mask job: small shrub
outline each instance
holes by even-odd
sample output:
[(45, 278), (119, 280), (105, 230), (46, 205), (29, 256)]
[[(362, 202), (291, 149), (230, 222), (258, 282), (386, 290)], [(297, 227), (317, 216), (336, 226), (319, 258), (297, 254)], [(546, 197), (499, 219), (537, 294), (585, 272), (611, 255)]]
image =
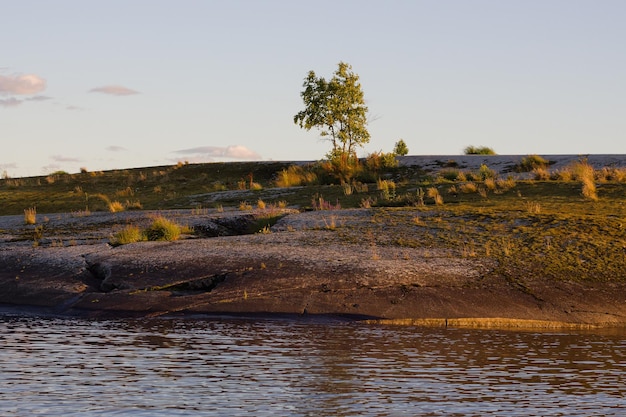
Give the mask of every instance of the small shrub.
[(496, 152), (491, 148), (483, 146), (478, 147), (470, 145), (464, 149), (464, 154), (467, 155), (496, 155)]
[(250, 185), (250, 190), (257, 191), (262, 190), (263, 188), (261, 184), (256, 182), (251, 182)]
[(139, 227), (134, 225), (127, 225), (125, 228), (116, 233), (111, 241), (112, 245), (116, 246), (133, 243), (141, 241), (145, 239), (143, 234)]
[(383, 180), (379, 179), (377, 182), (377, 188), (381, 193), (381, 198), (384, 200), (391, 200), (395, 199), (396, 195), (396, 185), (394, 181), (390, 180)]
[(440, 176), (444, 179), (450, 181), (457, 181), (461, 172), (457, 169), (445, 169), (440, 171)]
[(574, 178), (582, 181), (584, 179), (591, 179), (595, 178), (595, 171), (593, 167), (585, 161), (581, 161), (574, 163), (571, 167), (574, 174)]
[(496, 181), (492, 178), (487, 178), (484, 180), (484, 184), (487, 190), (493, 191), (496, 190), (497, 186), (496, 185)]
[(484, 181), (485, 180), (489, 178), (495, 178), (496, 174), (494, 170), (490, 169), (487, 165), (483, 164), (482, 164), (479, 169), (478, 174), (480, 179)]
[(515, 167), (518, 172), (531, 172), (537, 169), (546, 169), (549, 165), (549, 161), (538, 155), (533, 154), (522, 158), (520, 162)]
[(382, 152), (374, 152), (368, 155), (365, 159), (365, 168), (372, 173), (377, 174), (382, 170), (395, 168), (398, 166), (397, 155), (394, 153), (386, 153)]
[(161, 216), (157, 216), (153, 221), (151, 225), (146, 229), (145, 234), (146, 238), (151, 241), (172, 241), (177, 240), (180, 236), (182, 231), (181, 226)]
[(31, 225), (36, 223), (36, 209), (34, 206), (33, 208), (29, 208), (24, 210), (24, 223), (28, 225)]
[(343, 183), (341, 184), (344, 195), (348, 196), (353, 194), (354, 189), (353, 188), (351, 184), (345, 183)]
[(626, 182), (626, 169), (623, 168), (605, 167), (600, 170), (596, 172), (596, 178), (600, 181), (609, 181), (622, 182)]
[(239, 210), (244, 211), (249, 211), (253, 208), (251, 204), (250, 204), (246, 201), (241, 201), (239, 205)]
[(508, 179), (498, 179), (496, 182), (497, 187), (501, 190), (504, 191), (514, 188), (516, 186), (516, 182), (514, 178), (510, 177), (506, 178)]
[(288, 207), (288, 205), (287, 201), (283, 200), (282, 200), (277, 203), (279, 208), (282, 209), (284, 209)]
[(467, 194), (476, 193), (478, 189), (476, 184), (472, 182), (462, 184), (459, 188), (461, 193)]
[(262, 210), (266, 209), (266, 203), (261, 199), (260, 198), (257, 202), (257, 205), (258, 209)]
[(547, 169), (542, 167), (539, 167), (532, 170), (533, 178), (538, 181), (545, 181), (550, 179), (550, 174)]

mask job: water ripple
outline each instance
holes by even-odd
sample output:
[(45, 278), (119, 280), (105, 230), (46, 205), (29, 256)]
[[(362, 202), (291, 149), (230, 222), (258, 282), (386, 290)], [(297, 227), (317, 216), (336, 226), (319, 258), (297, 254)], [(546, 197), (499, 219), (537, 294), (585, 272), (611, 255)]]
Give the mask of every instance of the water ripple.
[(323, 323), (297, 320), (179, 319), (100, 321), (12, 316), (0, 316), (0, 414), (20, 416), (145, 416), (244, 416), (251, 412), (258, 416), (393, 416), (414, 415), (437, 416), (548, 416), (625, 415), (626, 335), (584, 332), (517, 332), (372, 326), (342, 322)]

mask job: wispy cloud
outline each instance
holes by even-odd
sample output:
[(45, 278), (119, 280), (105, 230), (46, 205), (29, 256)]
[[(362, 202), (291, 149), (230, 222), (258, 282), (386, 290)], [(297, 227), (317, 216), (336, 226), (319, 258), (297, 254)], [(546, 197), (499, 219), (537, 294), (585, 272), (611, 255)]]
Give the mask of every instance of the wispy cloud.
[(21, 100), (11, 97), (12, 98), (4, 99), (0, 99), (0, 107), (6, 107), (4, 108), (12, 107), (16, 107), (22, 104), (22, 100)]
[(46, 96), (42, 95), (39, 95), (31, 97), (25, 99), (25, 100), (30, 101), (45, 101), (50, 100), (53, 98)]
[(136, 91), (123, 86), (117, 85), (111, 85), (107, 86), (104, 86), (91, 89), (90, 92), (100, 93), (119, 96), (123, 96), (139, 94), (140, 93)]
[(82, 162), (82, 160), (78, 158), (60, 155), (54, 155), (50, 157), (53, 160), (57, 162)]
[(46, 89), (46, 80), (34, 74), (26, 74), (24, 75), (8, 75), (10, 76), (0, 75), (0, 94), (5, 95), (29, 95), (36, 94)]
[(112, 152), (122, 152), (127, 150), (127, 149), (121, 146), (113, 145), (105, 148), (107, 151)]
[(189, 155), (195, 155), (197, 160), (198, 157), (217, 158), (224, 158), (246, 160), (260, 160), (261, 156), (253, 150), (251, 150), (244, 146), (238, 145), (233, 145), (225, 147), (208, 146), (198, 147), (174, 151), (178, 154)]

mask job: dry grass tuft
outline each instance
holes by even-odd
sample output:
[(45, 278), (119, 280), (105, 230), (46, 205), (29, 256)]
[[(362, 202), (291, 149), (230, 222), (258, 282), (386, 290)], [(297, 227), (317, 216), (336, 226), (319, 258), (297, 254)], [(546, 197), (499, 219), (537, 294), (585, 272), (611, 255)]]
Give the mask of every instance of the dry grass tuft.
[(113, 213), (117, 212), (121, 212), (125, 210), (125, 208), (123, 204), (121, 202), (117, 201), (113, 201), (108, 203), (108, 208), (109, 212)]
[(249, 211), (253, 209), (252, 205), (246, 201), (241, 201), (239, 205), (239, 210), (244, 211)]
[(460, 192), (466, 194), (476, 193), (478, 190), (478, 188), (476, 184), (472, 182), (468, 182), (468, 183), (461, 184), (459, 187)]
[(28, 225), (31, 225), (36, 223), (36, 209), (37, 208), (33, 207), (24, 210), (24, 223)]
[(531, 214), (540, 214), (541, 212), (541, 206), (540, 204), (536, 202), (532, 202), (528, 201), (526, 204), (527, 211)]
[(298, 186), (305, 185), (313, 183), (318, 179), (315, 173), (308, 171), (301, 167), (296, 165), (292, 165), (278, 173), (277, 178), (275, 182), (276, 186), (282, 188)]
[(431, 187), (427, 189), (426, 196), (429, 198), (433, 199), (434, 203), (437, 205), (442, 205), (443, 203), (443, 198), (440, 194), (438, 189), (435, 187)]

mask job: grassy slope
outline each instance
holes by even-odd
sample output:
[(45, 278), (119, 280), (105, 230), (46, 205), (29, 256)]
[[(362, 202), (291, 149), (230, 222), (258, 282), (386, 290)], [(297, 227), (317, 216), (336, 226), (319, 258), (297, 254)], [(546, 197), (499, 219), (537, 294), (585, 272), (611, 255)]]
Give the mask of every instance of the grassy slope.
[[(0, 215), (21, 214), (29, 207), (36, 207), (39, 213), (67, 213), (88, 210), (107, 210), (107, 200), (139, 203), (143, 209), (171, 209), (224, 206), (238, 207), (242, 200), (254, 204), (259, 198), (268, 203), (280, 201), (303, 208), (311, 207), (313, 201), (321, 198), (344, 208), (359, 207), (364, 199), (377, 200), (379, 208), (369, 229), (357, 231), (356, 236), (365, 236), (377, 244), (387, 245), (449, 248), (459, 256), (496, 258), (503, 274), (514, 280), (516, 276), (539, 276), (548, 278), (601, 281), (626, 280), (626, 183), (604, 182), (598, 185), (598, 202), (582, 198), (580, 182), (544, 181), (517, 181), (514, 187), (490, 191), (485, 194), (459, 192), (457, 183), (433, 180), (416, 169), (397, 170), (388, 174), (396, 179), (395, 199), (384, 201), (375, 184), (368, 184), (368, 190), (347, 195), (339, 185), (322, 185), (277, 189), (273, 184), (277, 172), (286, 167), (286, 163), (256, 163), (196, 164), (134, 169), (96, 173), (67, 174), (0, 181)], [(444, 205), (434, 206), (432, 198), (424, 197), (425, 205), (416, 205), (418, 192), (436, 186), (444, 200)], [(344, 233), (340, 227), (337, 232), (348, 240), (354, 240), (354, 230)], [(260, 191), (240, 190), (250, 186), (251, 181), (262, 186)], [(449, 192), (454, 184), (458, 192)]]

